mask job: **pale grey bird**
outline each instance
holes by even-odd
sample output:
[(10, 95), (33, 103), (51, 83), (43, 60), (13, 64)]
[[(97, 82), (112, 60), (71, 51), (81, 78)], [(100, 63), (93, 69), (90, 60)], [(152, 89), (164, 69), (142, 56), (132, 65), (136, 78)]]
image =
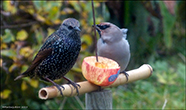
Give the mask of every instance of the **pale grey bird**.
[(130, 58), (130, 47), (128, 41), (126, 40), (127, 34), (128, 29), (121, 29), (119, 28), (115, 25), (111, 23), (107, 22), (104, 22), (96, 25), (96, 29), (98, 32), (100, 36), (100, 37), (97, 43), (97, 51), (99, 56), (101, 56), (109, 58), (115, 60), (120, 66), (120, 71), (125, 74), (128, 82), (128, 75), (125, 71), (126, 68), (129, 62)]

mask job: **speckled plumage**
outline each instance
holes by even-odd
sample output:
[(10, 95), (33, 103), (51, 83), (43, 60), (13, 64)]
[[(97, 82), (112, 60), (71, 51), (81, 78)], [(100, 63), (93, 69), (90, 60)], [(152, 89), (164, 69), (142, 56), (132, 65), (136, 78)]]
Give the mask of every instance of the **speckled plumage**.
[[(80, 32), (80, 28), (79, 30), (80, 25), (78, 21), (76, 19), (72, 18), (67, 18), (69, 19), (65, 19), (57, 31), (56, 31), (48, 37), (45, 41), (43, 45), (35, 57), (30, 67), (23, 73), (14, 80), (16, 80), (20, 78), (29, 76), (32, 77), (37, 76), (41, 79), (46, 81), (50, 81), (47, 79), (53, 80), (62, 78), (73, 66), (75, 63), (80, 51), (81, 47)], [(70, 82), (72, 81), (67, 80)]]
[[(61, 31), (57, 30), (54, 34), (51, 35), (54, 37), (58, 37), (54, 43), (52, 45), (53, 50), (51, 54), (52, 55), (47, 56), (47, 58), (40, 63), (38, 67), (36, 67), (35, 71), (36, 75), (38, 75), (42, 80), (43, 76), (47, 76), (49, 79), (53, 80), (58, 79), (65, 75), (73, 66), (79, 54), (80, 49), (81, 47), (81, 43), (79, 35), (66, 35), (63, 32), (62, 34), (63, 30)], [(59, 37), (59, 36), (63, 36), (63, 37)], [(69, 36), (67, 37), (65, 37), (65, 36)], [(72, 37), (68, 37), (70, 36)], [(50, 41), (49, 43), (51, 43)]]

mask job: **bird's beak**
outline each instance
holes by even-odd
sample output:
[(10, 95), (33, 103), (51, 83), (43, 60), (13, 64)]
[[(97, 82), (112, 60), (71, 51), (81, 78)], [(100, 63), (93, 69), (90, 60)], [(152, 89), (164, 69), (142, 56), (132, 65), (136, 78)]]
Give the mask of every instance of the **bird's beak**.
[(79, 27), (74, 27), (74, 30), (77, 31), (81, 31)]
[[(101, 30), (96, 24), (95, 26), (96, 30), (97, 30), (100, 37), (101, 37)], [(94, 27), (94, 25), (91, 26)]]

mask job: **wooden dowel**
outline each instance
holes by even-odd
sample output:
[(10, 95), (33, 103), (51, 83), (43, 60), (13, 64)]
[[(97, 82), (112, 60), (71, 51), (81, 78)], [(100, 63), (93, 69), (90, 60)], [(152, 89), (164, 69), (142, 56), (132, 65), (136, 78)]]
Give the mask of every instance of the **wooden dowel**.
[[(127, 81), (126, 76), (124, 74), (120, 74), (116, 80), (112, 85), (103, 87), (101, 88), (114, 87), (120, 85), (122, 85), (128, 83), (134, 82), (134, 81), (144, 79), (150, 77), (153, 71), (152, 67), (150, 65), (146, 64), (143, 65), (137, 69), (132, 70), (126, 72), (129, 74), (128, 81), (127, 83)], [(40, 99), (47, 99), (56, 97), (61, 96), (59, 90), (54, 86), (50, 86), (52, 87), (48, 87), (42, 88), (40, 89), (38, 94)], [(99, 86), (93, 84), (87, 81), (82, 81), (84, 82), (78, 82), (77, 85), (78, 83), (81, 87), (79, 89), (79, 93), (82, 94), (83, 94), (94, 91), (99, 89)], [(65, 84), (62, 86), (66, 89), (61, 88), (62, 92), (63, 92), (63, 96), (67, 96), (68, 97), (77, 95), (75, 88), (69, 84)]]

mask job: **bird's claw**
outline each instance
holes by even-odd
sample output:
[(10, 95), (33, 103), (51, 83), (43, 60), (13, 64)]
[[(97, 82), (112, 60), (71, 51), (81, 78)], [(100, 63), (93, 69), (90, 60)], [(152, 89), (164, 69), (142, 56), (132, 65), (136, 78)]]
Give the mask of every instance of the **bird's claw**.
[(80, 85), (76, 83), (76, 85), (80, 88), (82, 87)]
[(65, 88), (64, 87), (57, 84), (53, 85), (56, 86), (62, 96), (63, 96), (63, 94), (61, 89), (62, 87), (64, 91)]
[(51, 82), (59, 91), (62, 96), (63, 96), (63, 94), (61, 89), (62, 87), (64, 91), (65, 88), (64, 87), (57, 84), (53, 81), (47, 77), (43, 77), (43, 79), (45, 79), (47, 81)]
[(65, 90), (65, 87), (61, 85), (60, 87), (64, 89), (62, 90)]
[(77, 95), (79, 95), (79, 93), (78, 86), (80, 89), (81, 86), (79, 84), (72, 82), (69, 83), (76, 89)]
[(121, 73), (123, 73), (126, 77), (128, 83), (128, 79), (129, 75), (130, 74), (126, 73), (126, 71), (122, 71)]
[(76, 89), (77, 95), (79, 95), (79, 91), (77, 86), (79, 86), (80, 89), (81, 86), (80, 85), (74, 82), (67, 78), (68, 77), (63, 76), (63, 78), (67, 80), (69, 84), (70, 84)]

